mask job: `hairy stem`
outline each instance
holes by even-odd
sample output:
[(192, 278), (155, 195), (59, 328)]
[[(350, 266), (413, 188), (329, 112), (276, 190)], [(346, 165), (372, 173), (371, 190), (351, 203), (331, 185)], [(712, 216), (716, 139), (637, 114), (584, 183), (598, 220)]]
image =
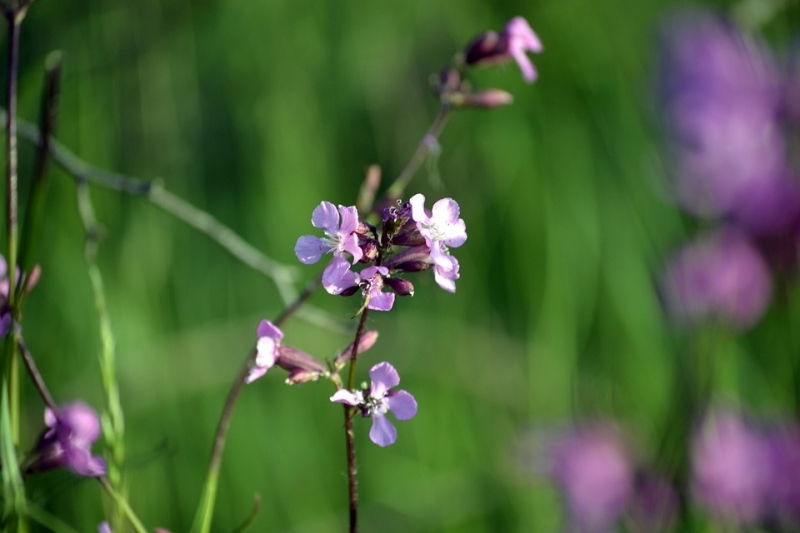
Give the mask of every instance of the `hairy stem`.
[(445, 125), (451, 109), (450, 106), (443, 104), (439, 110), (431, 125), (423, 137), (414, 153), (398, 177), (388, 190), (386, 196), (388, 202), (393, 202), (401, 197), (406, 187), (417, 171), (424, 162), (426, 157), (431, 150), (433, 143), (438, 137)]

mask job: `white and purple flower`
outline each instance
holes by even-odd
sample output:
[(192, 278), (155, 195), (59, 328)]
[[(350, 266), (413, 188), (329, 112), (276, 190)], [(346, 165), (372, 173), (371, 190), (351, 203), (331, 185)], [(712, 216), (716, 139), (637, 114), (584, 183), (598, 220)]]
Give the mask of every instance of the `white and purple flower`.
[(506, 40), (508, 52), (518, 65), (526, 81), (533, 83), (537, 77), (537, 73), (533, 64), (527, 56), (526, 52), (540, 53), (543, 49), (541, 42), (525, 18), (519, 16), (512, 19), (507, 23), (501, 36), (501, 40)]
[(457, 202), (450, 198), (441, 199), (434, 204), (430, 216), (424, 208), (425, 197), (420, 193), (410, 198), (412, 219), (416, 222), (418, 230), (423, 237), (430, 251), (430, 257), (434, 265), (435, 281), (444, 289), (450, 292), (455, 292), (455, 280), (459, 278), (459, 263), (449, 252), (449, 248), (460, 247), (466, 240), (465, 222), (459, 217), (460, 211)]
[(393, 444), (397, 437), (396, 429), (386, 416), (387, 412), (391, 412), (397, 420), (405, 421), (414, 417), (417, 412), (417, 403), (413, 396), (405, 390), (391, 390), (400, 383), (400, 378), (394, 367), (386, 361), (372, 367), (370, 371), (371, 385), (369, 390), (350, 391), (346, 389), (340, 389), (330, 398), (332, 402), (342, 403), (351, 406), (358, 407), (364, 417), (373, 418), (373, 423), (370, 432), (370, 439), (376, 444), (383, 447)]
[(280, 345), (284, 335), (282, 331), (269, 320), (262, 320), (257, 329), (257, 350), (255, 364), (246, 378), (245, 382), (250, 383), (263, 376), (276, 362), (278, 358)]
[(329, 294), (340, 294), (354, 275), (348, 276), (349, 264), (342, 254), (346, 252), (353, 257), (352, 265), (356, 263), (362, 258), (363, 253), (358, 244), (358, 238), (355, 232), (359, 226), (358, 213), (356, 207), (334, 206), (331, 202), (323, 201), (314, 210), (312, 214), (312, 226), (323, 229), (325, 236), (321, 238), (310, 235), (306, 235), (299, 237), (294, 249), (297, 257), (303, 264), (314, 264), (318, 262), (324, 253), (333, 253), (333, 259), (323, 274), (323, 285)]

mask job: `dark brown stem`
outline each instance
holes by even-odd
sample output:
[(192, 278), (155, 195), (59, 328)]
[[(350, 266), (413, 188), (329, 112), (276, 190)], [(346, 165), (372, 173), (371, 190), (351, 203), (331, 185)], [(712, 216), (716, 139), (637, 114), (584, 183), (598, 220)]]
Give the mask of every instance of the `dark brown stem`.
[(23, 360), (30, 376), (45, 403), (54, 413), (57, 412), (57, 407), (39, 371), (35, 364), (33, 357), (24, 340), (20, 337), (18, 344), (20, 350), (22, 354)]
[[(354, 407), (343, 405), (344, 411), (344, 419), (348, 481), (349, 525), (349, 533), (357, 533), (357, 522), (358, 494), (357, 469), (353, 423)], [(369, 309), (365, 308), (362, 313), (352, 346), (347, 386), (347, 390), (353, 390), (355, 379), (355, 371), (357, 360), (359, 342), (364, 329)]]
[(17, 91), (18, 73), (19, 39), (21, 23), (25, 11), (5, 5), (4, 11), (9, 27), (8, 75), (6, 97), (6, 107), (7, 111), (6, 122), (6, 215), (7, 244), (8, 248), (7, 260), (9, 275), (9, 288), (8, 297), (10, 306), (14, 309), (16, 276), (14, 274), (17, 265), (18, 241), (18, 166), (17, 143)]

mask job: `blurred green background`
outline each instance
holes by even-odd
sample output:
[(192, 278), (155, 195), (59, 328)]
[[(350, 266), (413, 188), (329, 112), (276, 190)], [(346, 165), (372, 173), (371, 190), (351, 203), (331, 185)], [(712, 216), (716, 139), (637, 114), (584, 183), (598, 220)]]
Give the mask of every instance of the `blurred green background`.
[[(526, 430), (586, 417), (614, 417), (630, 431), (643, 458), (653, 454), (670, 421), (676, 362), (683, 345), (664, 320), (653, 282), (664, 259), (692, 226), (667, 200), (651, 93), (655, 28), (672, 3), (657, 1), (492, 2), (473, 0), (291, 2), (279, 0), (116, 0), (69, 2), (38, 0), (24, 22), (21, 48), (20, 117), (36, 120), (44, 56), (55, 48), (65, 53), (59, 139), (90, 163), (146, 179), (161, 178), (167, 188), (217, 217), (270, 257), (297, 267), (299, 286), (324, 268), (300, 266), (292, 250), (298, 235), (312, 233), (310, 213), (322, 199), (351, 206), (368, 164), (378, 163), (387, 182), (401, 170), (437, 110), (427, 80), (478, 32), (500, 28), (511, 16), (525, 15), (546, 46), (534, 59), (540, 76), (536, 85), (525, 85), (515, 64), (474, 72), (474, 86), (512, 91), (515, 105), (494, 111), (457, 111), (442, 136), (437, 176), (423, 168), (407, 190), (431, 199), (452, 195), (460, 204), (470, 240), (454, 254), (462, 264), (456, 295), (439, 290), (430, 273), (414, 278), (416, 296), (398, 301), (391, 314), (372, 313), (368, 325), (382, 334), (359, 371), (364, 379), (370, 362), (391, 361), (420, 405), (416, 419), (398, 425), (398, 442), (383, 450), (369, 442), (367, 421), (356, 421), (363, 531), (555, 531), (560, 523), (559, 499), (553, 487), (532, 477), (515, 458), (515, 444)], [(198, 501), (218, 417), (231, 380), (253, 344), (258, 320), (276, 317), (282, 306), (274, 284), (234, 260), (214, 243), (141, 199), (93, 187), (97, 215), (106, 230), (99, 254), (117, 344), (120, 386), (125, 415), (131, 503), (146, 524), (188, 531)], [(263, 504), (253, 531), (328, 532), (346, 529), (346, 481), (341, 409), (329, 403), (330, 384), (286, 388), (279, 370), (246, 388), (236, 411), (223, 465), (213, 531), (232, 531), (250, 512), (256, 492)], [(104, 405), (98, 364), (98, 325), (83, 256), (83, 238), (72, 177), (54, 169), (40, 257), (43, 275), (25, 310), (24, 334), (57, 401), (83, 399), (98, 408)], [(100, 486), (64, 471), (32, 477), (30, 498), (81, 531), (93, 531), (104, 516)], [(792, 392), (780, 366), (759, 360), (757, 346), (786, 350), (779, 334), (786, 318), (779, 309), (736, 346), (751, 362), (752, 402), (777, 412), (790, 408)], [(351, 333), (331, 332), (295, 318), (285, 327), (286, 343), (328, 358), (350, 341)], [(26, 381), (23, 443), (31, 446), (42, 427), (42, 403)], [(319, 294), (310, 301), (353, 327), (357, 301)], [(786, 42), (798, 17), (796, 3), (765, 28), (775, 43)], [(31, 172), (32, 148), (22, 143), (23, 192)]]

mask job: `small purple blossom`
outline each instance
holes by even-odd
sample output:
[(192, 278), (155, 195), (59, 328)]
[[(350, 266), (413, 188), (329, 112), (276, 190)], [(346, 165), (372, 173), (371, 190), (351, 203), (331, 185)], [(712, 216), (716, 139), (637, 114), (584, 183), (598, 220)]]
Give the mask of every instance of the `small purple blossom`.
[(342, 255), (347, 251), (353, 258), (353, 264), (357, 263), (362, 257), (363, 253), (358, 244), (358, 238), (355, 232), (359, 227), (358, 213), (355, 206), (347, 207), (339, 205), (337, 209), (331, 202), (323, 201), (314, 210), (312, 214), (312, 226), (323, 229), (325, 236), (321, 238), (310, 235), (305, 235), (298, 238), (295, 248), (296, 255), (303, 264), (314, 264), (318, 262), (323, 254), (329, 252), (333, 254), (333, 260), (323, 273), (323, 284), (328, 292), (332, 294), (337, 294), (342, 280), (346, 278), (346, 273), (342, 269), (347, 262)]
[(753, 524), (762, 517), (766, 509), (769, 479), (768, 444), (763, 434), (733, 412), (721, 411), (709, 417), (695, 434), (692, 443), (693, 488), (695, 496), (699, 503), (722, 520), (739, 524)]
[(686, 245), (673, 257), (662, 280), (661, 287), (667, 311), (675, 317), (689, 323), (712, 319), (721, 320), (726, 324), (739, 329), (748, 329), (761, 318), (771, 298), (772, 284), (767, 265), (762, 257), (743, 235), (731, 228), (724, 228)]
[(104, 521), (98, 525), (98, 533), (113, 533), (109, 523)]
[(390, 273), (386, 267), (378, 266), (371, 266), (364, 269), (360, 272), (360, 279), (364, 296), (368, 299), (367, 308), (378, 311), (388, 311), (392, 309), (395, 298), (395, 294), (386, 292), (382, 292), (384, 285), (384, 277)]
[(263, 376), (277, 361), (279, 354), (279, 347), (284, 335), (282, 331), (269, 320), (262, 320), (257, 329), (257, 351), (255, 361), (255, 365), (251, 370), (245, 380), (246, 383), (250, 383)]
[(508, 52), (518, 65), (526, 81), (533, 83), (537, 77), (537, 73), (533, 64), (527, 56), (525, 52), (539, 53), (544, 49), (538, 37), (532, 29), (526, 19), (522, 17), (515, 17), (507, 23), (501, 36), (501, 41), (506, 41)]
[(369, 390), (350, 391), (345, 389), (338, 390), (330, 399), (332, 401), (358, 407), (364, 417), (373, 418), (373, 423), (369, 434), (371, 441), (382, 447), (393, 444), (397, 436), (396, 429), (386, 416), (386, 412), (391, 412), (397, 420), (405, 421), (414, 417), (417, 412), (417, 403), (413, 396), (405, 390), (391, 390), (400, 383), (399, 375), (392, 365), (387, 362), (382, 362), (372, 367), (370, 371), (371, 385)]
[(548, 452), (549, 458), (548, 473), (561, 489), (573, 531), (596, 533), (613, 531), (616, 524), (626, 507), (632, 494), (634, 478), (632, 465), (625, 446), (618, 432), (611, 427), (603, 425), (594, 425), (572, 430), (552, 438)]
[(464, 60), (467, 65), (482, 65), (493, 64), (508, 61), (512, 59), (518, 64), (525, 80), (532, 84), (538, 76), (535, 67), (527, 56), (527, 52), (539, 53), (544, 50), (541, 42), (524, 17), (515, 17), (509, 21), (499, 35), (493, 31), (485, 32), (477, 37), (467, 46), (464, 56)]
[(106, 472), (106, 463), (101, 457), (91, 455), (91, 446), (100, 436), (100, 424), (96, 411), (80, 401), (60, 406), (57, 413), (48, 408), (45, 409), (44, 422), (49, 429), (42, 435), (32, 459), (26, 467), (28, 471), (43, 471), (55, 468), (66, 468), (79, 475), (93, 477), (103, 476)]
[(444, 289), (450, 292), (455, 292), (455, 280), (459, 278), (459, 265), (457, 260), (449, 254), (449, 249), (461, 246), (467, 239), (464, 220), (459, 217), (460, 212), (458, 204), (450, 198), (441, 199), (434, 204), (430, 216), (424, 208), (425, 197), (421, 194), (417, 194), (408, 201), (411, 207), (412, 219), (416, 222), (418, 230), (423, 237), (430, 251), (430, 258), (433, 262), (436, 282)]

